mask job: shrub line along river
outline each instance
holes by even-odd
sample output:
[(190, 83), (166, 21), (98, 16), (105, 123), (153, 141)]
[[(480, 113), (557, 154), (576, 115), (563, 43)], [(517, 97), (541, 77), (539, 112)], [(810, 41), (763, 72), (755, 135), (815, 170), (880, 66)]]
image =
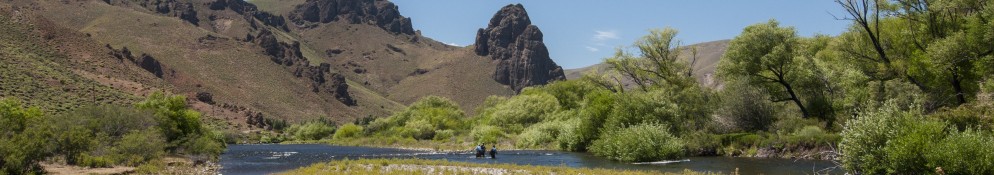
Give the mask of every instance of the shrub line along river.
[[(391, 148), (358, 147), (354, 146), (338, 146), (319, 144), (255, 144), (251, 145), (230, 145), (220, 160), (222, 174), (268, 174), (286, 171), (318, 163), (344, 159), (401, 158), (442, 159), (452, 161), (479, 163), (497, 163), (527, 165), (579, 167), (636, 170), (652, 170), (666, 172), (681, 172), (685, 169), (696, 171), (731, 172), (738, 168), (740, 174), (812, 174), (817, 171), (835, 166), (831, 161), (757, 158), (713, 157), (690, 157), (685, 160), (665, 161), (646, 163), (625, 163), (613, 161), (584, 153), (557, 151), (533, 150), (522, 150), (498, 151), (497, 159), (481, 158), (476, 158), (469, 151), (462, 153), (421, 151)], [(836, 171), (830, 173), (837, 174), (841, 173)]]

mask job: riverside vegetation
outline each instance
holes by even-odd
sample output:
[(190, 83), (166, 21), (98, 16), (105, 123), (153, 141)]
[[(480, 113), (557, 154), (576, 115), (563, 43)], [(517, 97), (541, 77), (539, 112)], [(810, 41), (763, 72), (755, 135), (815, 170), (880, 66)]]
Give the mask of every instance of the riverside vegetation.
[(81, 107), (62, 114), (47, 114), (35, 107), (26, 107), (16, 100), (0, 100), (0, 126), (4, 126), (0, 131), (0, 154), (3, 158), (0, 162), (1, 174), (32, 174), (45, 172), (38, 163), (42, 161), (62, 162), (66, 164), (96, 168), (119, 166), (135, 166), (137, 173), (162, 173), (167, 166), (163, 160), (166, 156), (181, 156), (190, 158), (196, 162), (215, 161), (225, 147), (223, 134), (201, 123), (200, 113), (187, 108), (186, 98), (182, 96), (172, 96), (159, 92), (151, 95), (145, 100), (130, 106), (119, 106), (109, 105)]
[[(336, 144), (422, 147), (433, 145), (435, 149), (462, 150), (479, 143), (497, 144), (504, 148), (547, 149), (588, 152), (611, 159), (629, 162), (653, 161), (708, 155), (837, 159), (845, 171), (858, 174), (897, 174), (934, 172), (942, 174), (994, 174), (994, 119), (992, 115), (994, 48), (993, 1), (870, 1), (840, 0), (839, 4), (849, 13), (840, 18), (853, 21), (852, 28), (838, 36), (799, 37), (793, 27), (782, 26), (775, 20), (746, 27), (741, 34), (733, 39), (718, 65), (717, 76), (724, 81), (718, 88), (705, 88), (691, 77), (693, 60), (678, 59), (680, 47), (674, 29), (653, 30), (630, 47), (619, 48), (616, 55), (606, 60), (613, 68), (607, 72), (589, 74), (579, 79), (526, 88), (518, 95), (507, 97), (493, 96), (486, 99), (473, 116), (467, 116), (451, 99), (429, 96), (388, 117), (362, 120), (343, 126), (336, 132), (322, 132), (323, 142)], [(304, 124), (284, 136), (288, 139), (314, 138), (307, 135), (321, 129)]]

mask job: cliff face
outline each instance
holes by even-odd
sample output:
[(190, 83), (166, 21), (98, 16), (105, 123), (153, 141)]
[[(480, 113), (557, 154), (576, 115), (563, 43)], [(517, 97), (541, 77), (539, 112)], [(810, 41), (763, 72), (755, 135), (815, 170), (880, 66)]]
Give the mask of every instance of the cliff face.
[(475, 45), (475, 51), (478, 55), (485, 56), (489, 55), (494, 60), (499, 62), (493, 78), (500, 83), (511, 86), (515, 91), (519, 91), (525, 87), (535, 85), (542, 85), (557, 80), (564, 80), (565, 76), (562, 68), (555, 63), (549, 56), (548, 50), (543, 42), (543, 35), (537, 26), (532, 25), (527, 13), (521, 4), (505, 6), (493, 16), (487, 28), (478, 29)]
[(306, 26), (308, 22), (313, 22), (326, 23), (336, 21), (344, 21), (353, 24), (369, 23), (395, 34), (402, 34), (415, 35), (410, 18), (401, 16), (397, 6), (391, 2), (384, 0), (309, 0), (305, 3), (297, 6), (295, 10), (289, 14), (289, 19), (299, 26)]
[(292, 72), (294, 76), (307, 79), (311, 81), (311, 88), (313, 92), (320, 94), (327, 94), (346, 105), (353, 106), (357, 104), (355, 100), (348, 91), (348, 86), (346, 80), (342, 75), (331, 72), (331, 64), (323, 63), (318, 66), (310, 66), (308, 60), (302, 56), (299, 42), (294, 42), (291, 44), (279, 42), (271, 31), (264, 29), (249, 41), (255, 43), (264, 49), (266, 54), (270, 56), (272, 61), (277, 64), (284, 66)]

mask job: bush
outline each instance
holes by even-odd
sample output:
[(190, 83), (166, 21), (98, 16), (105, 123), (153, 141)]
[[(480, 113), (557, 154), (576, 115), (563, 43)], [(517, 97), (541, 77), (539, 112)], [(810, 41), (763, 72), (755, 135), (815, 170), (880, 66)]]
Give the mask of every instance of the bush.
[(36, 108), (23, 108), (19, 102), (12, 100), (0, 99), (0, 157), (0, 174), (15, 174), (42, 173), (42, 170), (38, 162), (51, 155), (51, 144), (48, 139), (43, 139), (52, 137), (52, 135), (48, 130), (48, 126), (44, 124), (41, 118), (43, 114)]
[(807, 126), (791, 134), (788, 139), (791, 143), (795, 145), (799, 145), (811, 147), (822, 145), (822, 146), (838, 142), (839, 137), (837, 135), (824, 131), (821, 127), (815, 126)]
[(220, 155), (224, 150), (226, 145), (223, 144), (223, 142), (215, 138), (208, 136), (197, 136), (192, 139), (186, 142), (184, 146), (185, 151), (193, 155), (198, 156), (208, 157), (211, 159), (215, 158), (214, 155)]
[(155, 92), (148, 96), (145, 100), (134, 105), (139, 109), (152, 110), (158, 118), (158, 123), (167, 140), (177, 145), (174, 141), (180, 140), (191, 135), (198, 135), (202, 134), (203, 128), (200, 122), (200, 113), (187, 108), (186, 100), (185, 96), (177, 95), (167, 95), (163, 92)]
[(363, 127), (353, 124), (346, 124), (342, 126), (335, 132), (333, 137), (336, 139), (349, 138), (355, 137), (360, 135), (363, 131)]
[(335, 131), (334, 126), (323, 122), (308, 122), (303, 124), (297, 125), (292, 125), (287, 131), (293, 136), (295, 140), (319, 140), (327, 137), (332, 135)]
[(776, 111), (771, 103), (766, 99), (767, 97), (758, 90), (754, 88), (742, 85), (736, 81), (732, 81), (722, 93), (722, 103), (719, 115), (729, 120), (735, 128), (745, 131), (766, 131), (776, 120)]
[(437, 130), (439, 131), (435, 131), (434, 140), (447, 140), (451, 138), (455, 137), (455, 131), (453, 130)]
[[(664, 123), (673, 124), (682, 123), (680, 115), (680, 110), (677, 104), (670, 102), (666, 99), (660, 99), (659, 94), (651, 93), (634, 92), (632, 93), (624, 93), (616, 98), (612, 112), (605, 120), (603, 127), (610, 130), (649, 123)], [(668, 132), (673, 132), (676, 130), (667, 129)]]
[(488, 125), (499, 126), (509, 133), (518, 133), (523, 129), (531, 125), (545, 120), (549, 115), (559, 111), (560, 107), (558, 102), (555, 97), (546, 93), (534, 93), (536, 94), (514, 96), (506, 101), (497, 105), (492, 109), (487, 109), (492, 112), (484, 112), (482, 116)]
[(406, 137), (410, 137), (421, 140), (433, 139), (436, 130), (459, 129), (469, 128), (464, 123), (465, 116), (463, 112), (456, 103), (443, 97), (431, 96), (427, 96), (414, 103), (403, 111), (395, 113), (389, 117), (377, 119), (370, 123), (367, 128), (367, 132), (383, 136), (389, 136), (398, 135)]
[(160, 158), (163, 154), (167, 143), (159, 131), (152, 129), (148, 129), (144, 130), (140, 130), (132, 131), (122, 137), (112, 149), (113, 154), (113, 158), (116, 162), (123, 163), (127, 165), (137, 165), (142, 164), (154, 159)]
[(955, 132), (930, 147), (929, 151), (921, 152), (929, 161), (926, 167), (941, 167), (946, 174), (990, 174), (994, 173), (994, 138), (991, 137), (992, 133), (988, 132), (987, 133), (971, 129), (961, 132)]
[(667, 132), (669, 127), (661, 124), (640, 124), (635, 126), (607, 132), (592, 144), (590, 149), (595, 155), (626, 162), (634, 162), (655, 161), (669, 159), (675, 159), (683, 157), (683, 153), (684, 143), (680, 139), (675, 137)]
[(92, 156), (88, 154), (84, 153), (78, 157), (78, 164), (76, 165), (83, 166), (93, 168), (104, 168), (111, 167), (113, 164), (111, 159), (105, 157), (99, 156)]
[(524, 148), (541, 147), (554, 142), (559, 135), (559, 132), (563, 126), (562, 122), (542, 122), (544, 123), (535, 124), (528, 128), (523, 131), (518, 137), (516, 144), (517, 148)]
[(855, 119), (850, 121), (841, 134), (842, 138), (839, 144), (842, 164), (847, 170), (856, 173), (879, 174), (900, 174), (933, 172), (937, 168), (941, 167), (944, 172), (951, 174), (989, 174), (994, 173), (994, 168), (992, 148), (992, 139), (990, 133), (983, 133), (969, 129), (961, 133), (952, 125), (922, 116), (920, 110), (903, 111), (892, 102), (888, 102), (880, 109), (862, 113)]
[(498, 140), (504, 138), (504, 132), (499, 128), (494, 126), (486, 125), (481, 125), (474, 128), (471, 133), (472, 138), (478, 143), (497, 143)]

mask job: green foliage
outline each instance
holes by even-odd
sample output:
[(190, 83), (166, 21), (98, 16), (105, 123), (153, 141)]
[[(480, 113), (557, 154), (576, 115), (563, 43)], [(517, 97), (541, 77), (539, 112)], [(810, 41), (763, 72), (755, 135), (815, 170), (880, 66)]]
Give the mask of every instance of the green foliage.
[(793, 27), (780, 27), (778, 22), (773, 19), (766, 23), (757, 24), (746, 27), (740, 35), (735, 37), (729, 44), (727, 52), (722, 56), (717, 72), (722, 78), (727, 79), (745, 78), (746, 83), (762, 89), (774, 101), (792, 101), (806, 119), (811, 115), (805, 106), (799, 93), (801, 89), (796, 89), (801, 80), (806, 76), (802, 65), (804, 60), (798, 59), (800, 55), (801, 44)]
[(293, 136), (294, 140), (318, 140), (326, 138), (332, 135), (335, 131), (335, 127), (329, 123), (323, 122), (307, 122), (302, 124), (296, 125), (291, 125), (287, 130), (288, 133)]
[(958, 131), (948, 124), (944, 122), (925, 117), (921, 114), (920, 110), (902, 111), (890, 101), (880, 109), (862, 113), (855, 119), (849, 122), (841, 134), (842, 138), (839, 144), (839, 148), (842, 155), (842, 164), (848, 171), (872, 174), (894, 174), (931, 172), (940, 167), (945, 172), (952, 174), (988, 174), (994, 172), (994, 166), (990, 160), (994, 155), (991, 151), (991, 133), (983, 133), (969, 129), (963, 132)]
[(519, 133), (526, 127), (539, 122), (543, 121), (552, 114), (560, 110), (560, 106), (557, 99), (553, 96), (547, 93), (534, 93), (527, 95), (521, 95), (515, 96), (507, 100), (481, 112), (481, 120), (485, 123), (503, 128), (507, 133)]
[(171, 96), (161, 92), (154, 92), (143, 101), (135, 104), (136, 108), (154, 111), (155, 115), (159, 117), (158, 122), (160, 127), (165, 134), (167, 140), (172, 141), (180, 140), (188, 136), (202, 134), (203, 129), (200, 123), (200, 113), (187, 108), (186, 99), (184, 96), (176, 95)]
[(520, 148), (540, 148), (552, 143), (558, 140), (555, 138), (559, 137), (559, 133), (561, 128), (565, 126), (563, 122), (549, 121), (533, 125), (525, 129), (517, 138), (516, 146)]
[(363, 127), (353, 124), (346, 124), (342, 126), (334, 133), (334, 134), (333, 138), (337, 139), (348, 138), (356, 137), (361, 135), (363, 131)]
[(2, 156), (2, 160), (0, 160), (0, 174), (16, 174), (41, 173), (41, 167), (37, 163), (52, 154), (49, 140), (44, 138), (50, 138), (52, 134), (48, 131), (46, 126), (42, 122), (42, 114), (38, 108), (26, 108), (22, 107), (20, 102), (7, 99), (0, 99), (0, 127), (0, 146), (0, 156)]
[(133, 166), (142, 164), (152, 160), (157, 159), (163, 156), (167, 143), (160, 132), (154, 129), (147, 129), (145, 130), (132, 130), (121, 138), (112, 149), (112, 156), (116, 163), (117, 162)]
[[(657, 90), (652, 92), (634, 92), (618, 94), (614, 106), (610, 115), (605, 120), (603, 127), (608, 130), (612, 130), (647, 123), (665, 123), (678, 124), (684, 121), (682, 114), (677, 103), (671, 102), (661, 94), (656, 94)], [(668, 128), (667, 131), (673, 132), (677, 130)]]
[(734, 129), (746, 131), (763, 131), (769, 129), (772, 124), (776, 121), (776, 111), (773, 104), (766, 100), (766, 95), (761, 93), (759, 90), (744, 84), (740, 81), (732, 81), (727, 84), (725, 89), (721, 94), (721, 110), (717, 113), (726, 119), (729, 119)]
[(367, 130), (372, 133), (377, 133), (384, 136), (391, 135), (399, 135), (405, 137), (411, 137), (420, 140), (429, 140), (434, 138), (435, 132), (437, 130), (458, 129), (467, 128), (464, 123), (465, 116), (456, 103), (446, 98), (434, 96), (427, 96), (412, 104), (408, 108), (389, 117), (377, 119), (369, 124)]
[(86, 167), (95, 168), (105, 168), (110, 167), (113, 165), (113, 161), (110, 159), (105, 157), (99, 156), (92, 156), (88, 154), (84, 153), (78, 157), (78, 163), (77, 165)]
[(449, 129), (445, 130), (441, 130), (435, 131), (435, 134), (433, 139), (436, 140), (442, 141), (450, 139), (455, 137), (456, 135), (456, 131), (454, 130)]
[(816, 126), (805, 126), (805, 127), (793, 133), (789, 136), (788, 141), (791, 142), (791, 145), (798, 145), (812, 147), (830, 145), (838, 142), (839, 136), (825, 131), (825, 130), (820, 127)]
[(496, 143), (500, 139), (505, 138), (505, 134), (499, 127), (487, 125), (480, 125), (473, 128), (471, 132), (471, 136), (476, 143)]
[(660, 124), (641, 124), (613, 131), (608, 131), (592, 144), (590, 151), (596, 155), (606, 157), (615, 160), (630, 162), (656, 161), (660, 160), (681, 158), (684, 154), (683, 150), (684, 146), (683, 141), (675, 137), (667, 132), (668, 127)]

